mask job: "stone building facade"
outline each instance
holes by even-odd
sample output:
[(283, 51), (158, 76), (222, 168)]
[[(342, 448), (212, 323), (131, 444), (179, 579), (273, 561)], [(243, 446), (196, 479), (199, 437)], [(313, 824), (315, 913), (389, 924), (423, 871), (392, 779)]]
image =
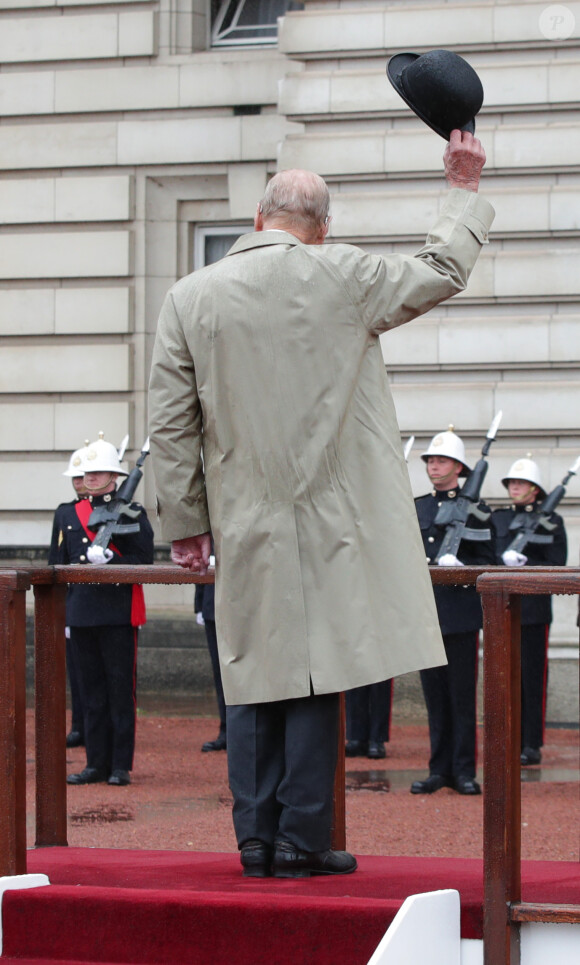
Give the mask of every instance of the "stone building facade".
[[(532, 451), (549, 489), (559, 482), (580, 451), (580, 56), (580, 3), (405, 0), (308, 0), (292, 9), (282, 0), (0, 0), (0, 543), (5, 547), (47, 546), (53, 507), (70, 495), (70, 483), (61, 476), (70, 452), (101, 431), (113, 443), (130, 433), (129, 463), (146, 434), (146, 387), (157, 316), (164, 293), (175, 279), (217, 255), (249, 224), (268, 177), (278, 169), (297, 166), (315, 169), (327, 179), (332, 195), (331, 240), (350, 241), (376, 252), (417, 250), (442, 200), (442, 140), (420, 123), (386, 81), (385, 64), (392, 52), (446, 47), (464, 55), (481, 75), (486, 98), (476, 126), (489, 156), (483, 189), (498, 210), (491, 241), (478, 263), (467, 292), (422, 319), (384, 337), (383, 347), (403, 435), (417, 437), (408, 465), (415, 492), (425, 491), (426, 478), (419, 454), (432, 434), (453, 422), (475, 461), (495, 411), (504, 411), (483, 494), (494, 504), (505, 496), (500, 480), (515, 457)], [(572, 480), (563, 509), (570, 537), (570, 563), (577, 563), (580, 537), (580, 480)], [(574, 640), (575, 601), (559, 601), (554, 640)], [(172, 609), (190, 605), (189, 591), (147, 590), (152, 605)], [(151, 508), (153, 496), (150, 472), (140, 498)]]

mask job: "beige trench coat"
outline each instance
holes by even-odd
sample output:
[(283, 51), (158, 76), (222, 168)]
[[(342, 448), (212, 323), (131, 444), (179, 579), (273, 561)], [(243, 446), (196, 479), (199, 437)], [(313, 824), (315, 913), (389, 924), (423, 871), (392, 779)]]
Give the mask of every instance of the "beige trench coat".
[(446, 662), (397, 423), (378, 337), (380, 333), (408, 321), (464, 288), (493, 218), (493, 209), (475, 194), (452, 189), (423, 249), (415, 256), (372, 256), (351, 245), (306, 246), (286, 232), (268, 231), (242, 236), (224, 259), (179, 281), (168, 293), (159, 320), (150, 384), (151, 447), (162, 531), (168, 541), (212, 530), (216, 549), (216, 622), (225, 697), (228, 704), (272, 701), (310, 694), (340, 691)]

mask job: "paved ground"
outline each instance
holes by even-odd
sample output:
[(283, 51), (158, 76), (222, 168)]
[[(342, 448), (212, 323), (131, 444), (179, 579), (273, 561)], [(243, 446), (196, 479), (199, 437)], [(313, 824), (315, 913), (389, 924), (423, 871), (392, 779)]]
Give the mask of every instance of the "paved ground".
[[(212, 716), (170, 717), (162, 707), (163, 717), (149, 711), (139, 717), (136, 758), (132, 786), (116, 788), (103, 784), (68, 788), (69, 845), (84, 847), (152, 848), (209, 851), (235, 851), (225, 753), (200, 753), (201, 743), (216, 736), (218, 723)], [(363, 758), (347, 759), (347, 847), (355, 853), (385, 855), (482, 856), (482, 797), (464, 798), (447, 788), (430, 797), (409, 794), (410, 781), (425, 774), (428, 749), (427, 724), (394, 721), (387, 759), (376, 763)], [(549, 729), (542, 767), (525, 769), (522, 790), (522, 843), (524, 859), (580, 860), (579, 731), (570, 729)], [(34, 844), (34, 771), (33, 716), (29, 711), (28, 844)], [(67, 772), (79, 771), (85, 764), (84, 748), (67, 751)]]

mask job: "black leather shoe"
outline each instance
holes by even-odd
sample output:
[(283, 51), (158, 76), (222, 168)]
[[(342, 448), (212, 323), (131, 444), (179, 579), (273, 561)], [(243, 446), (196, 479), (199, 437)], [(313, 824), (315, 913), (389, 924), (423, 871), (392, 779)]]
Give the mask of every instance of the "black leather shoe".
[(454, 785), (455, 789), (459, 794), (466, 795), (477, 795), (481, 794), (481, 788), (478, 782), (473, 778), (462, 776), (455, 779)]
[(123, 786), (128, 785), (132, 782), (128, 771), (121, 769), (116, 769), (112, 771), (107, 783), (113, 786)]
[(386, 751), (384, 742), (369, 742), (368, 747), (367, 753), (367, 757), (371, 759), (381, 759), (386, 757)]
[(453, 785), (452, 781), (447, 777), (435, 774), (431, 774), (427, 779), (420, 781), (414, 781), (411, 786), (410, 790), (412, 794), (431, 794), (445, 787), (452, 787)]
[(367, 753), (367, 748), (368, 746), (366, 742), (355, 740), (350, 740), (346, 742), (345, 749), (345, 757), (365, 756)]
[(541, 764), (541, 750), (529, 747), (524, 747), (520, 756), (520, 763), (524, 766)]
[(79, 731), (71, 730), (66, 737), (66, 748), (72, 748), (80, 746), (84, 746), (84, 738)]
[(216, 739), (212, 741), (207, 741), (203, 744), (201, 748), (202, 752), (206, 752), (226, 750), (227, 746), (226, 736), (220, 733)]
[(343, 875), (352, 873), (357, 869), (357, 863), (355, 857), (347, 852), (328, 850), (320, 852), (308, 852), (300, 850), (288, 842), (284, 841), (276, 842), (272, 866), (273, 877), (283, 878), (308, 877), (312, 875)]
[(271, 876), (271, 869), (273, 852), (273, 848), (260, 840), (256, 839), (250, 839), (243, 844), (240, 853), (241, 863), (244, 869), (243, 876), (264, 878)]
[(96, 768), (87, 767), (80, 772), (68, 775), (67, 779), (67, 784), (76, 785), (80, 785), (103, 782), (107, 780), (107, 773)]

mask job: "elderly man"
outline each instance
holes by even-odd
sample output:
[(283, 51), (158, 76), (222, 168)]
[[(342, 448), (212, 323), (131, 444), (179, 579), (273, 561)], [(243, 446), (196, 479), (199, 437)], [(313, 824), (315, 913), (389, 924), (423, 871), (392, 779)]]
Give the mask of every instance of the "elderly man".
[(445, 662), (444, 652), (378, 335), (411, 319), (464, 288), (488, 231), (494, 212), (476, 193), (486, 154), (472, 134), (454, 131), (445, 153), (445, 171), (451, 189), (425, 245), (415, 257), (370, 255), (351, 245), (323, 245), (329, 227), (329, 194), (323, 179), (308, 171), (285, 171), (272, 178), (255, 214), (255, 232), (240, 238), (224, 259), (179, 281), (167, 295), (160, 317), (150, 384), (151, 443), (161, 524), (175, 562), (200, 574), (208, 567), (211, 525), (216, 554), (216, 620), (227, 716), (229, 778), (234, 800), (233, 819), (245, 875), (286, 877), (351, 873), (357, 866), (352, 854), (330, 850), (333, 788), (338, 742), (339, 692)]

